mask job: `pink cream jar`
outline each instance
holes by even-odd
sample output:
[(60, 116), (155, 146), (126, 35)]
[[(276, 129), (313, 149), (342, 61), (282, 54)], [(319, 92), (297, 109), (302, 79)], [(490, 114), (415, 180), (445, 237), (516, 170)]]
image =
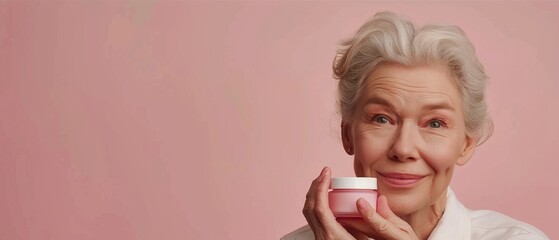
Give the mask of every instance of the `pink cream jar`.
[(363, 198), (369, 202), (374, 208), (376, 208), (377, 196), (377, 179), (368, 177), (342, 177), (338, 178), (332, 178), (330, 187), (331, 191), (328, 193), (329, 207), (336, 217), (361, 217), (356, 206), (356, 202), (359, 198)]

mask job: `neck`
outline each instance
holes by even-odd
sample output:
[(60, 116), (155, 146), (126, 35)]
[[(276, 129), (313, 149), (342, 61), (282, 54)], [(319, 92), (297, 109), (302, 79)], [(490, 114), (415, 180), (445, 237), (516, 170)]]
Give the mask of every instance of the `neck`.
[(447, 189), (441, 195), (435, 202), (435, 203), (426, 208), (420, 210), (411, 214), (404, 216), (400, 217), (407, 222), (412, 227), (414, 231), (417, 235), (419, 239), (428, 239), (431, 233), (438, 223), (442, 216), (444, 212), (446, 205), (446, 199)]

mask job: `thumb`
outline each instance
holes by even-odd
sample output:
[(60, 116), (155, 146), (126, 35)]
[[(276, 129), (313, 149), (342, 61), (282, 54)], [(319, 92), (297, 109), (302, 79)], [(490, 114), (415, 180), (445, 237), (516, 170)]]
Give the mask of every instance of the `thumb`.
[(410, 225), (409, 224), (396, 215), (391, 209), (388, 204), (388, 200), (386, 196), (382, 195), (377, 199), (377, 211), (382, 217), (391, 222), (401, 227), (406, 226)]

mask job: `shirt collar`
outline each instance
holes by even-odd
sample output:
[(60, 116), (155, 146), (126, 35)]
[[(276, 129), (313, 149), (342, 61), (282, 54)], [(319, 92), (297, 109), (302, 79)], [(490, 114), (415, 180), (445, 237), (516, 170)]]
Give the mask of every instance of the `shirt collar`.
[(471, 221), (467, 210), (458, 200), (453, 192), (449, 187), (447, 191), (447, 195), (445, 211), (442, 217), (428, 239), (429, 240), (463, 239), (471, 239)]

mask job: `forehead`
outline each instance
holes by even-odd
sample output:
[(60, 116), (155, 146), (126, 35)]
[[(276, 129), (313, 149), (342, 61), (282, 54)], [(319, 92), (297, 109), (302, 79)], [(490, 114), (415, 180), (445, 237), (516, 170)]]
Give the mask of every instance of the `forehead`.
[(362, 100), (366, 101), (371, 98), (380, 98), (378, 97), (388, 98), (395, 104), (417, 104), (433, 102), (446, 102), (456, 108), (460, 108), (461, 102), (461, 96), (455, 79), (444, 66), (436, 65), (430, 65), (409, 67), (398, 64), (390, 63), (379, 64), (366, 80), (361, 97)]

